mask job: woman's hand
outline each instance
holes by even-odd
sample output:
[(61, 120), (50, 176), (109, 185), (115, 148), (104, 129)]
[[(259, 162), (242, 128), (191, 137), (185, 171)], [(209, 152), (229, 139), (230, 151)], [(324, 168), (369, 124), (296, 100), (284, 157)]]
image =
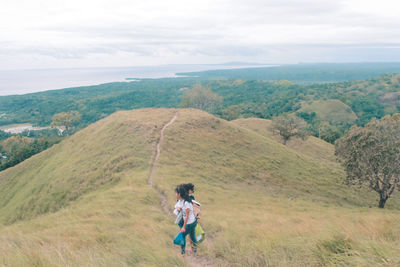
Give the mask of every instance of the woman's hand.
[(185, 230), (185, 226), (181, 228), (180, 231), (182, 233), (183, 233), (187, 230)]
[(179, 213), (182, 209), (178, 207), (177, 210)]

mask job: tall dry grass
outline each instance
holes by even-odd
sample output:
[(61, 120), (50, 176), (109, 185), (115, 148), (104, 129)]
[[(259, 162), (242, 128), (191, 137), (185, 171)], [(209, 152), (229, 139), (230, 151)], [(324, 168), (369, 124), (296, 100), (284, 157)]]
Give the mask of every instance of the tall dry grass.
[[(400, 212), (394, 208), (399, 200), (389, 199), (387, 211), (368, 207), (375, 204), (375, 194), (350, 189), (339, 183), (343, 172), (337, 164), (326, 164), (327, 158), (319, 160), (310, 151), (306, 153), (280, 144), (275, 140), (233, 123), (228, 123), (196, 110), (180, 110), (177, 122), (167, 128), (160, 159), (153, 182), (168, 196), (170, 207), (174, 204), (174, 186), (183, 182), (193, 182), (196, 186), (196, 197), (203, 205), (201, 222), (208, 238), (199, 248), (199, 254), (209, 258), (218, 266), (400, 266)], [(43, 153), (9, 170), (0, 174), (0, 185), (14, 193), (0, 196), (0, 266), (183, 266), (187, 264), (179, 254), (179, 249), (171, 243), (178, 230), (172, 219), (161, 213), (159, 194), (147, 184), (150, 165), (161, 127), (173, 117), (174, 110), (148, 110), (120, 112), (71, 137), (53, 150)], [(50, 212), (40, 212), (34, 207), (42, 207), (48, 202), (56, 208)], [(68, 197), (61, 199), (54, 188), (64, 188)], [(76, 182), (82, 179), (85, 190), (77, 191)], [(23, 216), (16, 220), (12, 213), (16, 208)], [(69, 171), (67, 166), (79, 160), (83, 161)], [(97, 172), (105, 179), (93, 180)], [(107, 178), (117, 174), (118, 179), (113, 181)], [(322, 144), (314, 153), (322, 153)], [(26, 201), (34, 197), (32, 202)]]

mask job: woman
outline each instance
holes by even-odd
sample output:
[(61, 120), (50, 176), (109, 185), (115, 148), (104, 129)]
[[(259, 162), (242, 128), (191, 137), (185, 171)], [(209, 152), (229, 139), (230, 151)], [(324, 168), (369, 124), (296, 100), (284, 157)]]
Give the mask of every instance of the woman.
[(194, 195), (193, 197), (194, 189), (194, 185), (191, 183), (187, 183), (189, 184), (183, 184), (183, 186), (188, 193), (189, 197), (193, 200), (195, 200)]
[(183, 236), (184, 243), (181, 247), (181, 254), (184, 255), (186, 247), (186, 235), (189, 235), (193, 243), (193, 253), (196, 253), (197, 249), (197, 240), (195, 234), (195, 230), (197, 223), (197, 221), (194, 215), (192, 201), (188, 193), (183, 186), (179, 186), (175, 188), (176, 193), (176, 197), (178, 201), (174, 208), (179, 212), (182, 211), (183, 215), (183, 224), (180, 230)]

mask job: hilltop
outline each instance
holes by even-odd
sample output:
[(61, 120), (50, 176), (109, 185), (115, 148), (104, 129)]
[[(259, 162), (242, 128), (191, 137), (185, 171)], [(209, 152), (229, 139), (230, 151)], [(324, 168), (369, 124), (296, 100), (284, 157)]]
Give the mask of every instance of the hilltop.
[[(315, 138), (309, 139), (298, 148), (295, 143), (284, 146), (263, 129), (268, 120), (255, 121), (251, 119), (229, 122), (198, 110), (188, 109), (144, 109), (129, 111), (119, 111), (91, 125), (49, 149), (15, 166), (0, 173), (0, 263), (7, 266), (35, 265), (40, 266), (159, 266), (193, 265), (193, 259), (182, 260), (171, 241), (177, 231), (172, 218), (165, 215), (160, 205), (161, 200), (165, 198), (169, 207), (175, 203), (174, 186), (185, 181), (196, 184), (196, 197), (203, 205), (202, 224), (207, 233), (207, 240), (199, 249), (199, 259), (213, 265), (262, 266), (316, 266), (332, 264), (353, 265), (394, 265), (399, 264), (400, 212), (394, 208), (400, 203), (399, 199), (390, 199), (385, 210), (377, 210), (375, 194), (362, 190), (351, 189), (342, 184), (344, 172), (332, 159), (332, 146)], [(154, 171), (151, 187), (148, 183), (150, 171), (162, 129), (177, 114), (176, 120), (165, 129), (160, 156)]]
[(308, 104), (305, 103), (302, 107), (298, 112), (303, 112), (310, 113), (315, 112), (317, 116), (323, 120), (328, 122), (334, 125), (337, 124), (354, 124), (357, 119), (357, 116), (350, 107), (339, 100), (334, 99), (324, 101), (322, 100), (313, 101), (312, 103)]

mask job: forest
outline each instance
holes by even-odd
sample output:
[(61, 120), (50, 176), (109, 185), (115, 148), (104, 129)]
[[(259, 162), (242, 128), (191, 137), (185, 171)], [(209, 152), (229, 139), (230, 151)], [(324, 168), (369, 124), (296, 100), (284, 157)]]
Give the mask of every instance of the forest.
[[(400, 63), (371, 65), (351, 64), (323, 65), (318, 72), (313, 65), (282, 66), (271, 72), (271, 68), (262, 68), (238, 70), (206, 71), (196, 77), (167, 78), (163, 79), (143, 79), (139, 81), (109, 83), (105, 84), (48, 91), (30, 94), (5, 96), (0, 97), (0, 126), (23, 123), (30, 123), (36, 126), (50, 126), (54, 115), (64, 112), (77, 111), (81, 117), (74, 130), (80, 129), (119, 110), (127, 110), (152, 107), (176, 108), (181, 107), (183, 95), (197, 85), (207, 88), (221, 99), (218, 105), (210, 112), (217, 116), (229, 120), (252, 117), (270, 119), (285, 114), (294, 114), (308, 123), (308, 133), (332, 143), (339, 138), (353, 125), (363, 126), (373, 118), (381, 118), (385, 115), (400, 112), (400, 75), (389, 73), (362, 80), (339, 81), (342, 80), (377, 75), (384, 71), (395, 71)], [(26, 132), (16, 136), (33, 139), (29, 143), (24, 139), (14, 139), (14, 143), (21, 143), (13, 150), (5, 151), (4, 141), (15, 135), (8, 134), (0, 130), (0, 153), (8, 154), (7, 167), (11, 161), (16, 163), (58, 142), (57, 131)], [(283, 78), (278, 80), (263, 80), (274, 74), (276, 78)], [(243, 76), (250, 78), (261, 78), (252, 80), (238, 79)], [(320, 82), (332, 79), (336, 82)], [(225, 76), (217, 78), (222, 72)], [(304, 83), (310, 79), (313, 83)], [(3, 159), (2, 168), (6, 167)], [(294, 82), (299, 79), (304, 82)]]

